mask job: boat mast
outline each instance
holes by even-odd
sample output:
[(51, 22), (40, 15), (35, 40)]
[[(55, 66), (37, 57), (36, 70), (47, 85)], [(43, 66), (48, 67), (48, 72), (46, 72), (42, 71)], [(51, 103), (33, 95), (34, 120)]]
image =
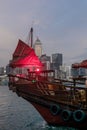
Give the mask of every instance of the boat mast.
[(32, 26), (30, 31), (31, 37), (31, 47), (33, 47), (33, 30)]

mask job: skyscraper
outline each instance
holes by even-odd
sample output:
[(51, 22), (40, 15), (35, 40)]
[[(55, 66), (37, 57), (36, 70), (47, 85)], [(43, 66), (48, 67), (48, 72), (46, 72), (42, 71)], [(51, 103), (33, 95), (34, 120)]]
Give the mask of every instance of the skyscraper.
[(53, 69), (59, 69), (59, 66), (61, 66), (63, 61), (62, 56), (62, 54), (58, 53), (54, 53), (56, 54), (52, 54), (52, 59)]
[(34, 45), (35, 52), (38, 57), (41, 57), (42, 53), (42, 46), (41, 41), (37, 38)]
[(44, 55), (41, 55), (40, 59), (43, 64), (44, 64), (44, 68), (45, 70), (49, 70), (50, 69), (51, 57), (46, 55), (47, 54), (42, 54)]

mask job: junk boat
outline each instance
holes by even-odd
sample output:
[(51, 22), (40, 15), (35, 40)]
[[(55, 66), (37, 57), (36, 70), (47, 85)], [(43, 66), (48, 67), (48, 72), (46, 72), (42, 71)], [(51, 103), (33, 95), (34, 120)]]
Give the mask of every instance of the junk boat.
[[(9, 80), (9, 84), (8, 82), (9, 89), (15, 92), (19, 96), (20, 96), (32, 104), (48, 124), (54, 126), (60, 126), (71, 127), (81, 129), (86, 129), (87, 127), (87, 89), (85, 85), (85, 82), (86, 78), (84, 77), (73, 77), (71, 81), (64, 80), (60, 79), (55, 79), (55, 74), (54, 70), (44, 70), (43, 64), (41, 62), (34, 52), (34, 49), (21, 40), (19, 40), (18, 44), (12, 56), (14, 56), (13, 57), (9, 64), (10, 69), (10, 73), (8, 74)], [(87, 61), (84, 62), (86, 63), (74, 64), (73, 63), (72, 68), (76, 68), (83, 67), (87, 68)], [(32, 27), (30, 32), (32, 35), (33, 29), (33, 28)]]

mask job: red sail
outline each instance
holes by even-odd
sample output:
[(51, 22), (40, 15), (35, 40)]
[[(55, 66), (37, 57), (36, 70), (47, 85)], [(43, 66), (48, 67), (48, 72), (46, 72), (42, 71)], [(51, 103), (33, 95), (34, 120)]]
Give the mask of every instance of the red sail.
[(34, 49), (33, 49), (25, 43), (23, 41), (19, 40), (18, 44), (13, 54), (13, 59), (11, 63), (10, 62), (10, 66), (16, 68), (14, 67), (18, 67), (29, 66), (27, 65), (31, 66), (29, 65), (38, 66), (42, 66), (42, 64), (39, 59), (36, 55), (34, 51)]
[(19, 40), (16, 48), (13, 54), (13, 60), (17, 59), (21, 57), (23, 57), (29, 54), (32, 50), (33, 49), (21, 40)]
[(72, 68), (87, 68), (87, 60), (85, 60), (79, 63), (72, 64)]
[(72, 68), (79, 68), (80, 63), (74, 63), (73, 65), (72, 63)]

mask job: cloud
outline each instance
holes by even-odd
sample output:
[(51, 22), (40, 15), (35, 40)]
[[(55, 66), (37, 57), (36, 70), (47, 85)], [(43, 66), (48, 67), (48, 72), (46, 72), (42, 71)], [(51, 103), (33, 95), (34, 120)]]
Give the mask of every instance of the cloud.
[(0, 48), (4, 48), (4, 47), (8, 49), (10, 44), (11, 47), (12, 42), (15, 38), (15, 36), (11, 30), (10, 32), (10, 29), (2, 27), (1, 25), (0, 28), (0, 38), (1, 36), (0, 43)]
[(0, 39), (1, 37), (0, 42), (0, 62), (1, 60), (0, 64), (4, 66), (6, 65), (11, 57), (11, 54), (10, 56), (11, 52), (11, 50), (12, 52), (15, 45), (14, 43), (16, 38), (15, 37), (15, 36), (10, 30), (3, 27), (0, 27)]
[(24, 41), (26, 41), (26, 39), (30, 30), (30, 28), (33, 24), (34, 30), (34, 36), (38, 36), (42, 43), (44, 52), (49, 55), (53, 53), (63, 53), (64, 58), (64, 62), (67, 62), (67, 64), (75, 60), (79, 60), (78, 59), (80, 55), (80, 58), (86, 58), (86, 53), (85, 48), (87, 48), (87, 12), (87, 1), (85, 0), (84, 1), (78, 0), (72, 0), (74, 1), (66, 0), (25, 0), (1, 0), (0, 3), (0, 60), (2, 60), (1, 66), (2, 65), (7, 65), (5, 64), (9, 62), (7, 60), (11, 58), (11, 54), (12, 54), (17, 44), (19, 38), (23, 40)]

